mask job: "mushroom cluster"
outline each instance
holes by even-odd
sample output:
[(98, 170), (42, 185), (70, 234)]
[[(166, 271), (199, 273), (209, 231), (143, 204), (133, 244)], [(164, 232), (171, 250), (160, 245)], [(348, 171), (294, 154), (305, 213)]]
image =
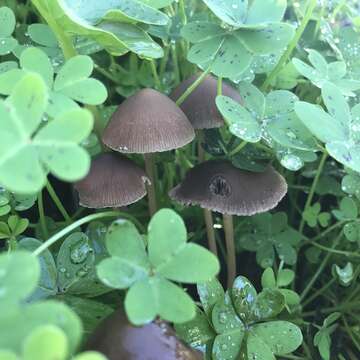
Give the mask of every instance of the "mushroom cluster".
[(86, 350), (93, 350), (101, 352), (110, 360), (200, 360), (203, 358), (201, 353), (190, 348), (177, 338), (174, 331), (169, 324), (158, 320), (148, 324), (138, 327), (134, 326), (128, 322), (125, 312), (120, 308), (102, 322), (91, 336), (86, 345)]
[(103, 143), (108, 147), (118, 153), (129, 153), (144, 154), (145, 172), (130, 160), (123, 156), (112, 153), (101, 154), (92, 163), (90, 171), (86, 178), (74, 185), (79, 194), (80, 202), (83, 206), (94, 208), (118, 207), (132, 204), (148, 194), (150, 216), (157, 211), (154, 175), (153, 153), (176, 149), (189, 143), (194, 139), (195, 133), (193, 128), (183, 111), (168, 97), (153, 89), (143, 89), (124, 101), (113, 114), (102, 136)]

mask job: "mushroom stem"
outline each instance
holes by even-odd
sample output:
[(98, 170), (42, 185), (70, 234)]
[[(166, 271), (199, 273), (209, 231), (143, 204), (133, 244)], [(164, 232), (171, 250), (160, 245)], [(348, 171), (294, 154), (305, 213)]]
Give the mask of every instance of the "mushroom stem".
[(231, 287), (236, 276), (236, 254), (235, 249), (234, 236), (233, 219), (232, 215), (223, 214), (223, 223), (224, 227), (225, 239), (227, 250), (227, 266), (228, 276), (227, 280), (228, 288)]
[(218, 256), (218, 254), (215, 236), (213, 220), (211, 211), (207, 209), (203, 209), (203, 214), (206, 226), (208, 245), (208, 246), (211, 252), (216, 256)]
[(148, 198), (149, 210), (150, 216), (152, 216), (156, 213), (157, 209), (156, 193), (155, 188), (154, 166), (153, 155), (151, 154), (144, 154), (145, 167), (146, 173), (151, 183), (147, 183), (147, 190)]
[[(203, 209), (203, 213), (204, 219), (206, 226), (207, 238), (208, 242), (208, 246), (211, 252), (216, 256), (218, 256), (217, 246), (216, 241), (213, 220), (212, 213), (211, 211), (207, 209)], [(202, 146), (202, 142), (204, 137), (204, 134), (202, 130), (198, 130), (197, 133), (198, 137), (197, 141), (198, 155), (199, 164), (200, 163), (205, 161), (205, 154), (204, 150)]]

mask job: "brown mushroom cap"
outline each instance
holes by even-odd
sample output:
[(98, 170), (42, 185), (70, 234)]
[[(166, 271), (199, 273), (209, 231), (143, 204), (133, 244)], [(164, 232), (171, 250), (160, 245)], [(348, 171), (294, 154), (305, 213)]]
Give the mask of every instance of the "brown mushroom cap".
[(221, 160), (214, 160), (205, 162), (198, 165), (188, 172), (183, 182), (170, 191), (169, 195), (173, 199), (185, 205), (195, 205), (225, 214), (235, 215), (248, 216), (267, 211), (275, 207), (285, 195), (287, 191), (287, 185), (285, 179), (270, 166), (264, 172), (260, 173), (251, 172), (242, 170), (235, 167), (230, 162)]
[(86, 346), (86, 350), (93, 350), (98, 351), (106, 355), (109, 360), (200, 360), (204, 357), (200, 353), (191, 349), (179, 340), (176, 336), (172, 328), (166, 323), (157, 321), (140, 327), (135, 327), (129, 323), (123, 310), (117, 310), (100, 324), (90, 338)]
[(146, 195), (145, 183), (149, 181), (144, 170), (139, 167), (133, 162), (125, 157), (117, 154), (109, 153), (103, 153), (93, 159), (89, 173), (86, 177), (74, 185), (79, 194), (80, 204), (85, 207), (94, 208), (119, 207), (129, 205), (139, 200)]
[(143, 89), (127, 99), (121, 104), (113, 115), (108, 125), (104, 131), (102, 139), (105, 145), (116, 151), (126, 153), (150, 153), (166, 151), (182, 147), (192, 141), (195, 136), (194, 130), (186, 116), (183, 112), (171, 99), (157, 91), (152, 89)]
[[(188, 118), (195, 129), (204, 129), (217, 128), (224, 125), (224, 121), (222, 116), (217, 107), (215, 102), (217, 94), (217, 79), (210, 75), (208, 75), (205, 79), (185, 100), (180, 106)], [(170, 95), (170, 98), (176, 101), (199, 76), (200, 75), (195, 75), (181, 83), (178, 87), (174, 89)], [(223, 83), (223, 87), (222, 91), (223, 95), (227, 96), (238, 102), (242, 103), (242, 98), (238, 91), (226, 83)]]

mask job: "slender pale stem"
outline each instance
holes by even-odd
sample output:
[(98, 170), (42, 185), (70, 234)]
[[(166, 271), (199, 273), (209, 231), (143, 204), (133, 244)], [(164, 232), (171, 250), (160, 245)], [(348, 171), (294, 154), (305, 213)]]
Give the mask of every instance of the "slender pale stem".
[(154, 163), (153, 154), (144, 154), (145, 165), (145, 169), (148, 177), (150, 181), (151, 182), (147, 184), (147, 192), (148, 196), (149, 210), (150, 216), (152, 216), (156, 213), (157, 209), (156, 191), (155, 186), (154, 165)]
[(187, 89), (176, 102), (176, 103), (179, 107), (193, 91), (205, 80), (206, 76), (210, 73), (211, 69), (211, 66), (209, 66), (209, 68), (200, 75)]
[[(318, 169), (314, 179), (309, 193), (305, 204), (304, 211), (306, 211), (311, 205), (316, 189), (318, 182), (324, 167), (328, 155), (327, 152), (324, 152), (320, 161)], [(305, 221), (304, 216), (303, 216), (299, 227), (299, 231), (302, 235), (302, 233), (304, 229)]]
[(43, 200), (43, 195), (41, 190), (38, 195), (38, 199), (37, 204), (38, 202), (38, 208), (40, 223), (42, 233), (46, 240), (49, 236), (49, 235), (46, 222), (45, 215)]
[(280, 59), (277, 65), (269, 75), (262, 86), (262, 91), (266, 91), (270, 85), (272, 81), (278, 74), (282, 69), (285, 64), (288, 60), (299, 41), (307, 25), (310, 20), (314, 10), (317, 4), (317, 0), (309, 0), (307, 4), (307, 9), (303, 19), (301, 23), (296, 32), (294, 37), (288, 46), (285, 52)]
[(84, 224), (100, 218), (111, 217), (116, 217), (120, 215), (120, 213), (116, 211), (110, 211), (108, 212), (104, 212), (92, 214), (82, 218), (76, 221), (59, 232), (54, 235), (46, 241), (34, 251), (33, 250), (33, 255), (37, 256), (56, 242), (80, 226)]
[(203, 209), (203, 214), (206, 226), (206, 228), (208, 244), (210, 251), (216, 256), (218, 256), (217, 246), (216, 241), (213, 222), (212, 213), (211, 211), (207, 209)]
[(236, 255), (234, 238), (234, 234), (233, 219), (232, 215), (223, 214), (223, 223), (224, 227), (225, 239), (227, 251), (227, 270), (228, 272), (227, 283), (229, 289), (231, 287), (236, 276)]
[(63, 217), (67, 223), (70, 223), (72, 220), (55, 191), (50, 182), (48, 181), (46, 185), (46, 188), (48, 192), (54, 203)]
[(245, 141), (243, 141), (229, 153), (228, 156), (230, 156), (230, 157), (235, 155), (241, 151), (248, 143)]
[(161, 81), (158, 74), (157, 69), (157, 67), (155, 61), (152, 59), (148, 61), (150, 62), (150, 63), (153, 76), (156, 88), (160, 91), (162, 88)]

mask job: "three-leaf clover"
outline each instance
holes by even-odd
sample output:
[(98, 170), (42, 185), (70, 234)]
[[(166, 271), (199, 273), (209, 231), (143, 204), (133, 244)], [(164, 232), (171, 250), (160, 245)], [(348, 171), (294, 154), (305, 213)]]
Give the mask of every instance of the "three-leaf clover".
[(217, 258), (207, 250), (196, 244), (187, 243), (187, 235), (184, 223), (180, 216), (170, 209), (162, 209), (155, 214), (149, 223), (146, 252), (144, 240), (135, 227), (131, 222), (122, 220), (115, 221), (110, 227), (106, 239), (106, 245), (111, 257), (104, 260), (97, 266), (98, 275), (101, 281), (113, 288), (124, 289), (129, 288), (125, 300), (125, 308), (130, 321), (136, 324), (142, 324), (150, 322), (158, 315), (166, 320), (177, 323), (188, 321), (195, 316), (195, 306), (190, 296), (180, 287), (172, 282), (195, 283), (203, 282), (215, 276), (219, 270), (219, 264)]
[(266, 288), (259, 294), (247, 278), (240, 276), (235, 279), (233, 286), (225, 294), (220, 284), (216, 279), (198, 285), (198, 291), (204, 312), (198, 308), (196, 317), (191, 321), (184, 324), (175, 325), (179, 335), (187, 342), (206, 353), (206, 359), (219, 360), (223, 359), (234, 360), (239, 358), (258, 359), (273, 359), (277, 356), (285, 355), (297, 349), (302, 341), (302, 335), (300, 329), (295, 325), (286, 321), (267, 321), (276, 317), (283, 309), (285, 304), (283, 295), (276, 289)]
[(317, 202), (307, 208), (306, 208), (302, 215), (304, 219), (309, 227), (316, 227), (318, 223), (323, 227), (327, 227), (331, 218), (331, 217), (330, 213), (326, 212), (321, 212), (321, 203)]
[(19, 216), (15, 215), (11, 215), (7, 220), (7, 222), (0, 222), (0, 239), (8, 239), (15, 238), (23, 233), (27, 228), (29, 224), (29, 223), (28, 219), (19, 218)]
[(0, 94), (9, 95), (20, 80), (29, 72), (33, 72), (39, 74), (47, 85), (49, 96), (49, 102), (45, 112), (50, 116), (54, 117), (69, 110), (78, 109), (77, 103), (92, 105), (98, 105), (103, 103), (107, 97), (107, 91), (104, 85), (98, 80), (90, 77), (94, 66), (93, 61), (89, 56), (81, 55), (76, 56), (65, 62), (58, 72), (54, 80), (54, 70), (51, 62), (48, 57), (42, 50), (32, 47), (23, 51), (20, 56), (20, 63), (21, 69), (16, 68), (4, 73), (0, 77)]
[[(141, 25), (166, 25), (170, 19), (165, 14), (148, 5), (143, 2), (136, 0), (107, 0), (99, 2), (93, 0), (85, 4), (83, 0), (67, 0), (63, 1), (55, 0), (47, 4), (49, 10), (59, 24), (66, 32), (87, 37), (97, 42), (113, 55), (119, 56), (131, 51), (142, 57), (149, 58), (158, 58), (163, 56), (163, 50), (148, 34)], [(44, 0), (35, 0), (34, 3), (38, 8), (43, 6)]]
[(16, 21), (15, 16), (13, 12), (10, 8), (6, 7), (1, 7), (0, 10), (0, 55), (4, 55), (8, 54), (15, 49), (18, 43), (16, 39), (12, 35), (15, 29)]
[(245, 141), (252, 143), (256, 143), (263, 139), (275, 150), (277, 156), (281, 161), (282, 165), (291, 170), (297, 170), (302, 166), (305, 161), (313, 161), (312, 157), (313, 151), (317, 149), (315, 140), (309, 130), (303, 125), (294, 112), (294, 104), (298, 100), (297, 96), (288, 91), (282, 90), (273, 91), (265, 97), (260, 90), (251, 84), (240, 83), (239, 90), (244, 100), (243, 105), (236, 102), (230, 98), (225, 96), (217, 96), (216, 101), (217, 106), (229, 126), (229, 132)]
[(287, 224), (287, 215), (282, 212), (273, 214), (267, 213), (257, 215), (250, 218), (241, 230), (238, 246), (249, 251), (255, 251), (258, 264), (264, 268), (272, 266), (275, 260), (275, 253), (285, 263), (291, 265), (295, 264), (297, 257), (296, 247), (301, 239), (301, 235)]
[(68, 342), (69, 352), (73, 352), (80, 343), (82, 327), (79, 318), (67, 306), (62, 303), (54, 301), (49, 301), (37, 302), (29, 304), (25, 302), (35, 289), (40, 275), (40, 268), (38, 259), (28, 252), (20, 251), (16, 251), (10, 253), (0, 254), (0, 303), (2, 308), (6, 308), (8, 311), (0, 313), (0, 349), (6, 350), (20, 355), (23, 351), (24, 341), (34, 330), (34, 329), (44, 325), (51, 325), (59, 327), (66, 335)]
[(332, 157), (344, 165), (356, 171), (360, 171), (360, 104), (356, 105), (350, 110), (350, 109), (341, 91), (332, 83), (326, 82), (322, 88), (322, 97), (328, 111), (327, 113), (319, 106), (300, 101), (295, 104), (295, 110), (297, 114), (306, 127), (321, 141), (326, 144), (326, 149)]
[(203, 0), (210, 9), (224, 25), (215, 22), (197, 21), (188, 24), (182, 30), (183, 37), (194, 44), (188, 55), (188, 60), (204, 68), (211, 67), (211, 71), (217, 76), (232, 78), (238, 77), (248, 69), (254, 59), (255, 55), (267, 54), (277, 51), (281, 51), (293, 37), (294, 31), (292, 26), (281, 22), (286, 8), (286, 1), (262, 0), (255, 0), (248, 8), (248, 1), (236, 0), (232, 1), (214, 0)]
[(2, 135), (2, 140), (0, 144), (0, 183), (8, 190), (22, 194), (27, 194), (37, 192), (45, 185), (47, 173), (49, 172), (61, 179), (67, 181), (76, 181), (87, 174), (90, 164), (90, 158), (87, 152), (77, 144), (83, 140), (90, 134), (93, 123), (91, 113), (84, 109), (75, 109), (61, 114), (41, 128), (43, 115), (48, 103), (48, 98), (46, 85), (40, 76), (30, 72), (24, 76), (22, 80), (18, 82), (10, 96), (4, 101), (0, 101), (0, 115), (3, 120), (0, 125), (0, 131)]
[(298, 71), (312, 82), (316, 86), (320, 88), (327, 82), (331, 82), (339, 88), (345, 96), (354, 96), (353, 91), (360, 90), (360, 81), (351, 79), (345, 77), (347, 73), (346, 63), (343, 61), (338, 61), (327, 63), (326, 59), (317, 51), (309, 49), (308, 52), (308, 58), (312, 66), (311, 66), (296, 58), (293, 59), (293, 63)]

